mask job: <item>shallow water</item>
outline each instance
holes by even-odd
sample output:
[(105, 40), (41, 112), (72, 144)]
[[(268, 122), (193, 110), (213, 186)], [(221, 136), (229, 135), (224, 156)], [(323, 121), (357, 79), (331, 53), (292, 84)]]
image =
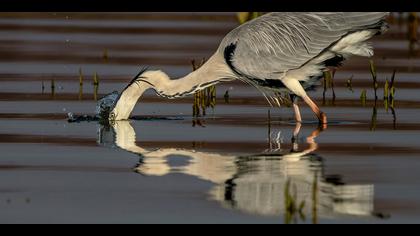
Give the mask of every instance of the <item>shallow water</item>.
[[(408, 44), (402, 35), (405, 29), (393, 24), (388, 34), (374, 39), (373, 46), (378, 45), (374, 59), (377, 66), (379, 85), (376, 113), (368, 58), (353, 58), (336, 72), (335, 83), (336, 100), (332, 100), (332, 92), (328, 89), (324, 100), (322, 87), (311, 94), (329, 116), (330, 124), (322, 131), (308, 108), (302, 107), (303, 127), (294, 124), (292, 109), (287, 107), (270, 109), (262, 96), (252, 88), (238, 82), (218, 85), (215, 109), (208, 108), (206, 117), (192, 118), (193, 97), (167, 101), (148, 91), (133, 112), (133, 120), (118, 122), (106, 127), (96, 122), (67, 123), (67, 113), (94, 115), (96, 99), (115, 90), (121, 90), (142, 65), (160, 68), (177, 77), (191, 70), (190, 60), (210, 56), (224, 34), (237, 24), (234, 13), (178, 13), (135, 14), (59, 13), (0, 13), (0, 89), (0, 223), (281, 223), (418, 223), (420, 219), (420, 149), (418, 142), (420, 135), (419, 60), (418, 56), (408, 57)], [(397, 67), (396, 82), (395, 113), (385, 109), (383, 98), (383, 84), (389, 78)], [(99, 74), (100, 84), (96, 93), (91, 81), (95, 71)], [(367, 102), (364, 107), (359, 99), (362, 88), (367, 90)], [(79, 67), (85, 78), (83, 89), (79, 88)], [(346, 81), (352, 74), (352, 91), (346, 87)], [(51, 91), (51, 79), (55, 80), (55, 90)], [(229, 104), (223, 97), (229, 90)], [(103, 58), (104, 49), (108, 51), (108, 59)], [(268, 109), (272, 115), (268, 123)]]

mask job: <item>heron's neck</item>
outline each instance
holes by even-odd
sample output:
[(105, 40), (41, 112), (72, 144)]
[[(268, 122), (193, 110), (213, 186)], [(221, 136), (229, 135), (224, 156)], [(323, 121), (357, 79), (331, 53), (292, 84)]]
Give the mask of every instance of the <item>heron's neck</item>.
[(198, 91), (199, 91), (223, 81), (231, 80), (233, 76), (231, 71), (221, 59), (216, 55), (214, 55), (203, 65), (199, 68), (183, 77), (176, 79), (169, 79), (157, 78), (152, 81), (156, 81), (155, 88), (156, 91), (160, 96), (172, 99), (181, 97), (193, 94)]
[(233, 73), (224, 61), (223, 57), (218, 53), (216, 53), (202, 66), (198, 69), (179, 79), (171, 79), (164, 73), (160, 71), (148, 71), (142, 74), (142, 78), (131, 84), (122, 92), (119, 99), (113, 109), (110, 116), (110, 120), (124, 120), (128, 119), (138, 100), (147, 89), (154, 89), (160, 96), (173, 99), (193, 94), (198, 91), (222, 81), (226, 81), (234, 79)]

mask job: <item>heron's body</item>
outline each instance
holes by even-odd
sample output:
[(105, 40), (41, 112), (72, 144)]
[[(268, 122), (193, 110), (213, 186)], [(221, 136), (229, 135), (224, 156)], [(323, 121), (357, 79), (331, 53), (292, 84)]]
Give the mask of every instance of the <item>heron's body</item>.
[[(387, 13), (378, 12), (374, 13), (367, 12), (301, 13), (269, 13), (239, 26), (226, 35), (216, 51), (202, 67), (182, 78), (172, 80), (164, 73), (160, 71), (147, 71), (136, 77), (133, 81), (121, 95), (112, 113), (116, 120), (127, 119), (138, 99), (146, 89), (152, 88), (161, 96), (169, 98), (176, 98), (195, 93), (197, 91), (223, 81), (237, 79), (254, 86), (262, 92), (271, 105), (281, 105), (277, 93), (286, 92), (293, 98), (300, 97), (310, 106), (322, 123), (326, 123), (326, 117), (305, 92), (316, 86), (324, 71), (329, 67), (337, 67), (347, 58), (354, 55), (370, 57), (374, 54), (372, 48), (366, 41), (375, 35), (383, 33), (387, 27), (385, 20)], [(300, 114), (296, 99), (294, 99), (296, 116), (297, 121), (301, 121)]]

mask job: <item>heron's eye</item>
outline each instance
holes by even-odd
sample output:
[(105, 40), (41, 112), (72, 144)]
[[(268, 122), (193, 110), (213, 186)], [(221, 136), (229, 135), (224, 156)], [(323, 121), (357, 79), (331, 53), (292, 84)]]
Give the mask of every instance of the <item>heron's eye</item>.
[(110, 122), (114, 122), (116, 118), (116, 116), (114, 112), (111, 112), (109, 115), (109, 120)]

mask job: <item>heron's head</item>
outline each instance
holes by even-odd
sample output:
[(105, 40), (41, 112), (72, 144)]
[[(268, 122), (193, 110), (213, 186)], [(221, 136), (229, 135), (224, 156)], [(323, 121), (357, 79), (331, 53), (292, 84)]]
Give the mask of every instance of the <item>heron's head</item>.
[(161, 90), (165, 90), (168, 83), (170, 79), (167, 74), (159, 70), (141, 70), (126, 87), (121, 93), (118, 99), (115, 104), (115, 106), (111, 112), (109, 116), (109, 120), (127, 120), (129, 117), (137, 102), (144, 92), (149, 89), (155, 89), (158, 94), (162, 91), (157, 91), (157, 87)]

